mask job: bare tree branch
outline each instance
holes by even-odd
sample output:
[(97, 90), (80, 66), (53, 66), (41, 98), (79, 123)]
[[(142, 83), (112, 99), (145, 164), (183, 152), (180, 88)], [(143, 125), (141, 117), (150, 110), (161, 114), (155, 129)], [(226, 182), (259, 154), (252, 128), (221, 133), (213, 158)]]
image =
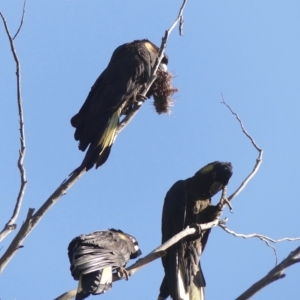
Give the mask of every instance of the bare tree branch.
[[(216, 219), (211, 222), (203, 224), (198, 224), (197, 229), (197, 230), (193, 227), (188, 227), (174, 236), (166, 242), (157, 248), (155, 249), (149, 254), (143, 258), (139, 259), (136, 263), (127, 268), (128, 273), (130, 276), (132, 275), (146, 265), (159, 257), (163, 256), (165, 255), (160, 255), (156, 257), (157, 252), (158, 253), (165, 254), (164, 252), (171, 246), (178, 242), (180, 240), (189, 235), (195, 234), (198, 229), (200, 234), (200, 232), (217, 226), (219, 222), (219, 219)], [(118, 280), (123, 279), (126, 277), (122, 277), (122, 278), (114, 276), (113, 282)]]
[[(196, 233), (196, 229), (187, 227), (187, 228), (173, 237), (165, 243), (159, 247), (154, 250), (149, 254), (143, 258), (139, 259), (138, 261), (126, 269), (130, 277), (141, 268), (159, 257), (163, 256), (166, 249), (188, 235)], [(237, 114), (233, 112), (229, 105), (223, 99), (222, 103), (226, 105), (229, 110), (234, 114), (239, 122), (243, 132), (250, 139), (252, 143), (259, 152), (259, 157), (253, 171), (243, 182), (238, 190), (231, 196), (227, 200), (226, 195), (227, 189), (225, 188), (223, 189), (219, 203), (220, 207), (223, 208), (227, 204), (232, 211), (232, 208), (229, 201), (241, 191), (246, 185), (250, 179), (254, 176), (258, 169), (260, 165), (262, 157), (262, 151), (255, 143), (252, 137), (246, 132), (240, 119)], [(225, 231), (225, 221), (219, 221), (219, 218), (211, 222), (206, 224), (198, 224), (200, 230), (205, 230), (214, 227), (218, 225), (222, 227)], [(77, 288), (72, 290), (61, 295), (54, 300), (68, 300), (74, 298), (76, 295)], [(163, 39), (162, 44), (160, 50), (162, 50), (162, 55), (160, 55), (155, 65), (157, 70), (158, 66), (160, 62), (159, 58), (163, 57), (164, 50), (166, 46), (166, 40)], [(125, 123), (123, 128), (121, 123), (119, 127), (119, 132), (127, 125), (127, 121), (125, 117), (123, 121)], [(113, 281), (117, 281), (125, 277), (120, 277), (114, 274)], [(138, 107), (132, 116), (129, 120), (129, 122), (142, 104), (141, 102)], [(179, 22), (180, 18), (181, 12), (175, 22)], [(166, 31), (165, 37), (168, 37), (168, 31)], [(174, 23), (171, 28), (173, 29), (176, 24)], [(146, 96), (147, 90), (142, 94)], [(183, 8), (185, 3), (184, 3), (182, 7)], [(153, 69), (155, 70), (155, 66)]]
[(236, 300), (245, 300), (250, 298), (264, 287), (277, 280), (285, 277), (284, 270), (292, 265), (300, 262), (300, 247), (298, 247), (288, 255), (288, 257), (275, 267), (264, 277), (252, 285), (251, 287), (238, 297), (237, 296)]
[(76, 297), (77, 289), (72, 289), (74, 290), (71, 290), (61, 295), (54, 299), (55, 300), (68, 300), (72, 299)]
[(13, 38), (11, 39), (15, 40), (15, 39), (19, 33), (22, 27), (25, 15), (26, 0), (24, 0), (23, 7), (22, 15), (19, 27), (16, 32)]
[[(226, 103), (222, 94), (221, 93), (222, 99), (221, 103), (225, 105), (236, 118), (238, 121), (242, 130), (242, 131), (251, 142), (252, 144), (258, 152), (258, 157), (255, 165), (252, 171), (242, 183), (238, 189), (227, 199), (226, 196), (226, 188), (223, 189), (221, 198), (219, 204), (222, 209), (227, 203), (232, 213), (232, 208), (229, 202), (234, 198), (244, 189), (247, 184), (254, 176), (258, 170), (262, 162), (263, 151), (256, 143), (250, 134), (246, 130), (242, 122), (237, 113), (234, 112), (230, 106)], [(219, 226), (228, 233), (233, 235), (237, 237), (247, 238), (251, 238), (256, 237), (265, 242), (267, 246), (271, 248), (274, 252), (275, 258), (275, 265), (277, 264), (278, 260), (277, 252), (274, 246), (269, 243), (275, 243), (283, 241), (295, 241), (300, 240), (300, 238), (284, 238), (277, 240), (268, 237), (263, 235), (254, 233), (248, 235), (235, 233), (234, 231), (228, 229), (224, 223), (220, 223)]]
[(74, 173), (57, 188), (53, 193), (46, 201), (38, 210), (35, 214), (33, 214), (34, 210), (32, 207), (29, 211), (26, 220), (22, 225), (17, 234), (11, 243), (8, 248), (0, 259), (0, 273), (2, 273), (4, 269), (12, 258), (16, 254), (17, 250), (23, 247), (22, 243), (32, 230), (38, 223), (45, 214), (60, 198), (62, 196), (68, 191), (71, 187), (85, 172), (85, 170), (78, 174)]
[(258, 156), (256, 160), (256, 163), (252, 171), (241, 184), (237, 190), (230, 196), (228, 197), (228, 201), (232, 200), (245, 188), (248, 183), (254, 176), (258, 170), (262, 162), (263, 150), (256, 143), (252, 137), (248, 133), (245, 129), (243, 124), (237, 113), (234, 112), (231, 108), (225, 101), (222, 94), (221, 93), (222, 99), (221, 103), (225, 105), (236, 118), (238, 121), (242, 130), (242, 131), (251, 142), (252, 144), (258, 152)]
[(245, 239), (252, 238), (257, 238), (264, 242), (271, 248), (272, 248), (275, 253), (276, 260), (275, 265), (277, 264), (277, 254), (276, 249), (269, 243), (277, 243), (285, 241), (299, 241), (300, 239), (300, 237), (292, 238), (287, 237), (285, 238), (277, 239), (277, 240), (264, 235), (255, 233), (249, 234), (248, 235), (244, 234), (237, 233), (231, 230), (226, 227), (225, 223), (221, 222), (218, 225), (225, 231), (230, 234), (236, 237), (240, 237)]
[(19, 127), (20, 135), (20, 146), (18, 162), (18, 166), (20, 173), (20, 178), (21, 182), (19, 191), (13, 213), (9, 221), (5, 225), (0, 234), (0, 242), (13, 231), (16, 227), (16, 221), (19, 215), (21, 207), (27, 184), (25, 167), (24, 166), (24, 161), (26, 149), (25, 142), (25, 135), (24, 122), (22, 102), (21, 89), (21, 77), (20, 64), (15, 48), (14, 43), (14, 39), (16, 38), (22, 27), (23, 22), (25, 14), (25, 10), (26, 0), (25, 0), (23, 7), (23, 13), (21, 19), (20, 25), (14, 37), (11, 36), (6, 20), (1, 12), (0, 13), (10, 45), (11, 50), (16, 66), (17, 88), (17, 98), (19, 118), (20, 128)]
[[(244, 293), (235, 300), (241, 300), (248, 299), (265, 286), (274, 281), (284, 277), (283, 270), (290, 266), (300, 261), (297, 257), (300, 256), (300, 246), (288, 256), (284, 261), (274, 268), (262, 279), (256, 283)], [(222, 94), (222, 102), (231, 112), (235, 116), (239, 123), (243, 133), (249, 138), (252, 144), (258, 152), (258, 157), (255, 165), (252, 171), (242, 183), (238, 189), (227, 199), (226, 196), (227, 188), (223, 189), (219, 204), (222, 208), (227, 204), (232, 212), (232, 208), (229, 201), (233, 200), (245, 187), (247, 184), (257, 172), (262, 162), (263, 150), (259, 147), (251, 136), (245, 129), (243, 124), (237, 113), (236, 114), (225, 101)], [(196, 228), (187, 228), (173, 237), (165, 243), (151, 252), (146, 256), (127, 268), (128, 275), (131, 276), (140, 269), (154, 260), (164, 255), (166, 250), (171, 246), (183, 238), (196, 232)], [(216, 218), (213, 222), (198, 225), (200, 230), (205, 230), (219, 225), (224, 231), (237, 237), (248, 238), (256, 237), (263, 241), (274, 250), (277, 261), (276, 249), (269, 242), (275, 243), (283, 241), (293, 241), (300, 240), (300, 238), (284, 238), (277, 240), (258, 234), (252, 234), (246, 235), (236, 233), (225, 226), (226, 220), (220, 221)], [(182, 23), (183, 25), (182, 14), (186, 1), (184, 1), (178, 17), (165, 36), (162, 40), (159, 56), (154, 67), (154, 74), (149, 84), (142, 94), (145, 96), (148, 90), (155, 79), (155, 73), (163, 56), (169, 34), (179, 21), (180, 23), (180, 35), (182, 32)], [(122, 130), (134, 116), (143, 103), (139, 102), (133, 109), (128, 116), (127, 115), (119, 125), (117, 132), (120, 133)], [(53, 300), (67, 300), (75, 298), (77, 289), (66, 292)], [(126, 278), (113, 274), (113, 281), (117, 281)]]
[[(59, 200), (61, 196), (65, 194), (69, 189), (85, 172), (86, 172), (84, 168), (80, 173), (72, 173), (70, 177), (61, 184), (46, 201), (38, 210), (34, 215), (33, 212), (33, 208), (31, 215), (27, 217), (26, 221), (24, 222), (19, 231), (8, 248), (0, 259), (0, 273), (2, 273), (4, 269), (9, 262), (16, 253), (19, 248), (23, 247), (22, 244), (26, 238), (32, 230), (38, 223), (45, 213)], [(185, 5), (188, 0), (184, 0), (181, 8), (180, 9), (179, 15), (169, 30), (166, 31), (165, 36), (162, 40), (162, 44), (160, 48), (159, 54), (155, 64), (152, 70), (150, 78), (142, 95), (145, 96), (154, 81), (156, 77), (156, 73), (158, 69), (160, 63), (164, 55), (164, 52), (168, 38), (171, 32), (181, 19)], [(132, 119), (141, 105), (142, 105), (142, 102), (136, 105), (133, 109), (122, 121), (117, 129), (116, 134), (119, 134)], [(7, 28), (6, 22), (1, 13), (2, 19), (3, 17), (5, 27)], [(11, 44), (13, 42), (11, 38), (10, 40)]]
[[(161, 257), (165, 255), (167, 249), (176, 243), (180, 240), (189, 235), (195, 234), (198, 231), (206, 230), (214, 227), (218, 225), (220, 219), (216, 219), (211, 222), (204, 224), (198, 224), (196, 229), (192, 227), (188, 227), (174, 236), (163, 244), (155, 249), (150, 253), (144, 257), (140, 259), (129, 267), (126, 270), (129, 276), (131, 276), (145, 266), (156, 259)], [(77, 289), (72, 290), (67, 292), (54, 299), (55, 300), (67, 300), (75, 298)], [(118, 281), (126, 278), (125, 276), (121, 277), (114, 273), (113, 278), (113, 282)]]
[(227, 228), (224, 224), (223, 224), (218, 225), (225, 231), (230, 234), (234, 236), (239, 237), (246, 239), (251, 238), (257, 238), (263, 241), (268, 241), (273, 243), (277, 243), (285, 241), (296, 241), (300, 240), (300, 237), (292, 238), (285, 238), (277, 239), (277, 240), (261, 234), (254, 233), (246, 235), (244, 234), (237, 233)]
[[(187, 0), (184, 0), (179, 12), (178, 16), (172, 25), (169, 29), (165, 31), (165, 35), (162, 39), (162, 42), (160, 47), (159, 54), (153, 67), (150, 78), (146, 86), (142, 92), (141, 91), (141, 95), (146, 97), (146, 95), (156, 78), (156, 74), (160, 64), (164, 56), (164, 54), (169, 36), (178, 23), (179, 21), (181, 25), (180, 34), (182, 31), (182, 24), (183, 12), (187, 2)], [(120, 123), (116, 131), (116, 137), (128, 124), (136, 114), (138, 110), (139, 110), (143, 103), (143, 101), (139, 101), (141, 102), (136, 103), (131, 110), (126, 116)]]

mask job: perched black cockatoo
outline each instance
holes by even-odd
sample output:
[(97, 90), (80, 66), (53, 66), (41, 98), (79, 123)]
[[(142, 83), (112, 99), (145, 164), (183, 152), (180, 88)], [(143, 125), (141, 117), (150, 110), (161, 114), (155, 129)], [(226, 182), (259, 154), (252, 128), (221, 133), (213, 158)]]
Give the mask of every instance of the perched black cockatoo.
[(114, 270), (127, 273), (123, 268), (130, 259), (134, 259), (141, 255), (137, 240), (132, 236), (121, 231), (122, 230), (108, 229), (110, 230), (98, 231), (89, 234), (81, 235), (73, 239), (68, 246), (68, 254), (71, 266), (70, 267), (71, 273), (74, 279), (79, 281), (76, 300), (84, 299), (91, 294), (95, 295), (103, 293), (110, 289), (112, 286), (112, 273)]
[[(232, 167), (231, 163), (221, 162), (216, 161), (207, 165), (199, 170), (194, 176), (187, 179), (177, 181), (170, 189), (167, 193), (165, 198), (162, 215), (162, 244), (187, 227), (188, 225), (206, 223), (214, 220), (220, 213), (220, 207), (211, 205), (211, 197), (227, 185), (232, 173)], [(162, 259), (165, 274), (160, 289), (159, 300), (165, 299), (169, 296), (174, 300), (200, 300), (204, 299), (204, 294), (205, 280), (201, 268), (199, 260), (207, 241), (210, 230), (206, 231), (186, 237), (169, 248), (166, 255)]]
[[(135, 41), (121, 45), (113, 53), (111, 59), (107, 67), (98, 78), (92, 87), (88, 96), (78, 113), (71, 118), (71, 125), (76, 128), (74, 136), (76, 141), (79, 141), (79, 149), (84, 151), (89, 147), (82, 164), (73, 172), (79, 172), (84, 169), (90, 170), (95, 164), (97, 168), (106, 162), (115, 139), (116, 130), (122, 115), (128, 114), (135, 103), (146, 100), (141, 95), (142, 89), (150, 78), (151, 72), (159, 53), (159, 48), (147, 39)], [(147, 97), (154, 97), (155, 107), (158, 113), (168, 112), (171, 100), (170, 96), (178, 90), (171, 87), (171, 81), (172, 75), (167, 71), (168, 57), (164, 55), (158, 70), (156, 79), (147, 94)]]

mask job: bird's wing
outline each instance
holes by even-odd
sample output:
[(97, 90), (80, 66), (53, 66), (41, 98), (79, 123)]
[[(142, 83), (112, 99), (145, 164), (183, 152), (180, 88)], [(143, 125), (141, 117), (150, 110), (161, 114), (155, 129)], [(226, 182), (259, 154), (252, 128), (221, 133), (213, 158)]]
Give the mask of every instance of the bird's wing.
[[(182, 180), (175, 183), (170, 189), (167, 194), (165, 198), (162, 217), (162, 241), (163, 243), (184, 229), (184, 224), (187, 198), (185, 182)], [(167, 250), (167, 254), (162, 258), (163, 265), (165, 270), (165, 278), (163, 281), (161, 288), (161, 295), (169, 293), (173, 299), (179, 298), (173, 293), (177, 293), (178, 289), (178, 276), (177, 278), (178, 270), (178, 253), (181, 245), (181, 241), (172, 246)]]
[(186, 204), (187, 197), (185, 181), (181, 180), (175, 183), (169, 190), (166, 195), (164, 202), (162, 217), (162, 241), (163, 243), (184, 229), (184, 224)]
[(136, 90), (140, 88), (144, 81), (143, 79), (148, 73), (148, 66), (138, 53), (137, 49), (128, 48), (128, 43), (119, 47), (115, 50), (107, 67), (93, 85), (88, 96), (80, 110), (71, 120), (72, 126), (76, 128), (75, 135), (75, 139), (80, 141), (80, 149), (84, 151), (88, 145), (99, 133), (99, 129), (105, 128), (109, 117), (127, 100), (132, 97)]
[(74, 279), (78, 279), (80, 275), (89, 273), (109, 267), (116, 268), (124, 265), (128, 261), (130, 254), (127, 247), (126, 241), (120, 238), (115, 232), (107, 231), (100, 231), (89, 234), (80, 236), (72, 240), (68, 248), (68, 253), (71, 266), (71, 271)]

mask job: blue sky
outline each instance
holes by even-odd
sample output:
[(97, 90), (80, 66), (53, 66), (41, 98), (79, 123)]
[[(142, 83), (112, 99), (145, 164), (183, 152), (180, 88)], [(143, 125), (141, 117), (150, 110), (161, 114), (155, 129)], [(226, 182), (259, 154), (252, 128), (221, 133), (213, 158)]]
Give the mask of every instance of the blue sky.
[[(52, 299), (78, 285), (70, 276), (67, 247), (72, 238), (80, 234), (113, 227), (121, 229), (137, 237), (144, 255), (159, 246), (161, 212), (165, 194), (174, 182), (191, 176), (204, 165), (215, 160), (231, 161), (235, 171), (228, 187), (229, 194), (235, 190), (253, 167), (257, 153), (242, 133), (235, 119), (221, 102), (221, 92), (228, 103), (241, 117), (247, 130), (264, 150), (263, 164), (255, 177), (233, 202), (234, 214), (224, 211), (223, 216), (229, 217), (228, 228), (240, 233), (260, 233), (275, 238), (300, 236), (298, 178), (300, 145), (299, 140), (300, 54), (300, 1), (189, 1), (184, 14), (184, 37), (178, 36), (177, 28), (171, 35), (166, 51), (169, 57), (169, 69), (174, 75), (174, 85), (179, 88), (171, 115), (156, 115), (150, 100), (145, 103), (135, 118), (118, 137), (106, 164), (96, 171), (92, 170), (85, 174), (45, 216), (25, 241), (24, 245), (0, 276), (0, 300)], [(69, 120), (79, 110), (95, 80), (106, 66), (114, 49), (121, 44), (146, 37), (159, 46), (164, 32), (176, 18), (181, 1), (106, 1), (46, 1), (28, 0), (24, 25), (15, 43), (21, 63), (27, 151), (25, 163), (28, 185), (18, 224), (20, 228), (29, 207), (38, 208), (70, 172), (79, 165), (84, 155), (77, 147)], [(245, 240), (231, 236), (219, 228), (214, 228), (202, 258), (202, 264), (207, 284), (206, 293), (207, 299), (233, 299), (268, 272), (275, 264), (274, 252), (262, 242), (255, 239)], [(0, 111), (0, 183), (1, 227), (5, 224), (11, 215), (19, 186), (19, 174), (16, 166), (19, 144), (14, 64), (2, 24), (0, 30), (0, 88), (1, 92)], [(127, 282), (118, 282), (100, 299), (156, 299), (163, 274), (161, 263), (157, 260), (137, 273)], [(252, 299), (300, 299), (299, 266), (295, 265), (286, 271), (287, 277), (270, 285)], [(18, 28), (22, 7), (22, 1), (1, 0), (0, 7), (13, 33)], [(300, 242), (284, 242), (276, 245), (280, 261), (298, 246)], [(16, 233), (12, 233), (2, 244), (1, 255)]]

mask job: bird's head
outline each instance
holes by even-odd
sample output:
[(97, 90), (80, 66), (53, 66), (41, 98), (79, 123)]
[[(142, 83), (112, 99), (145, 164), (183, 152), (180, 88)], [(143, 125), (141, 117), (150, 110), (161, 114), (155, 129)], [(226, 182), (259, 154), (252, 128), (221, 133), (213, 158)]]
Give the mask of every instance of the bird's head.
[(138, 242), (133, 236), (127, 235), (130, 239), (132, 242), (134, 246), (134, 252), (132, 252), (131, 256), (130, 254), (130, 259), (134, 259), (140, 256), (142, 253), (139, 247)]
[[(150, 41), (145, 39), (144, 42), (144, 44), (148, 51), (152, 53), (155, 53), (155, 55), (158, 55), (159, 51), (159, 48), (151, 42)], [(165, 53), (163, 57), (159, 66), (159, 70), (160, 69), (163, 71), (167, 72), (168, 68), (167, 70), (168, 61), (168, 57)]]
[(130, 249), (132, 249), (131, 252), (130, 259), (134, 259), (140, 256), (142, 253), (139, 247), (138, 242), (134, 237), (128, 234), (123, 232), (124, 231), (114, 229), (110, 229), (108, 230), (113, 231), (117, 233), (122, 239), (126, 240)]
[(230, 162), (222, 162), (216, 161), (206, 165), (197, 172), (194, 177), (195, 177), (200, 188), (204, 198), (208, 198), (211, 197), (217, 193), (228, 184), (229, 180), (233, 173), (232, 166)]

